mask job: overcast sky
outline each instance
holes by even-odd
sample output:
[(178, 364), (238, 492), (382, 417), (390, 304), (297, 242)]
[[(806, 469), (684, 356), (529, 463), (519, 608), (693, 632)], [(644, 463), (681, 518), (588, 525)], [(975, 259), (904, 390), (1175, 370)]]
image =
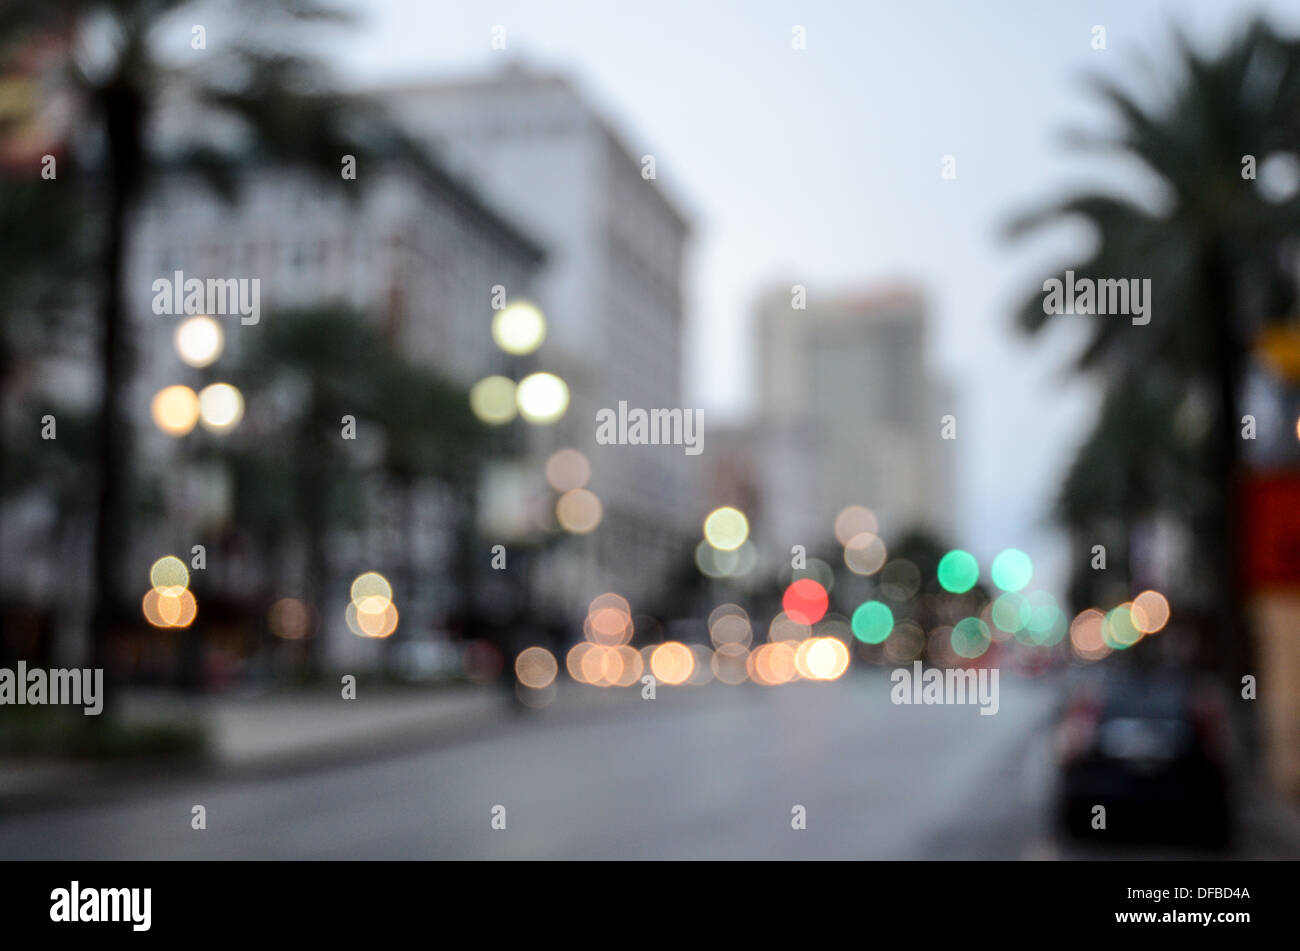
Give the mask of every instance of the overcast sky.
[[(1007, 247), (998, 235), (1010, 214), (1091, 184), (1123, 183), (1126, 170), (1068, 153), (1059, 136), (1067, 127), (1100, 128), (1109, 118), (1090, 101), (1084, 78), (1097, 71), (1146, 89), (1140, 57), (1167, 62), (1169, 25), (1176, 22), (1201, 45), (1214, 45), (1256, 9), (1281, 26), (1300, 27), (1300, 2), (1251, 4), (1213, 0), (1170, 2), (899, 2), (779, 3), (438, 2), (423, 0), (368, 0), (361, 25), (337, 44), (337, 63), (356, 82), (480, 74), (498, 67), (506, 54), (569, 73), (637, 151), (655, 154), (660, 183), (697, 223), (688, 282), (688, 404), (706, 408), (710, 422), (745, 412), (753, 383), (747, 331), (753, 303), (767, 287), (805, 283), (811, 297), (903, 279), (920, 286), (930, 300), (932, 363), (958, 387), (959, 542), (986, 559), (1006, 545), (1022, 547), (1034, 557), (1042, 581), (1055, 587), (1064, 576), (1066, 552), (1045, 518), (1060, 476), (1091, 419), (1092, 394), (1065, 371), (1077, 324), (1031, 345), (1010, 330), (1011, 307), (1088, 236), (1067, 231), (1027, 247)], [(507, 53), (490, 50), (491, 29), (506, 27)], [(943, 155), (956, 157), (956, 181), (939, 176)], [(806, 28), (807, 49), (791, 49), (793, 26)], [(1105, 26), (1107, 50), (1092, 49), (1093, 26)]]

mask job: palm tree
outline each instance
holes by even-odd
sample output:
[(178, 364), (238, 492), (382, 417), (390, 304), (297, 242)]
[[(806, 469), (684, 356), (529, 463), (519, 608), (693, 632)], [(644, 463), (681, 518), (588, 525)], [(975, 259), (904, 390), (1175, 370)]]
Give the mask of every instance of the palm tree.
[[(328, 532), (341, 525), (361, 526), (363, 517), (364, 480), (388, 477), (407, 498), (406, 537), (414, 540), (413, 490), (424, 477), (458, 492), (475, 484), (487, 436), (470, 412), (466, 393), (398, 353), (395, 343), (361, 313), (340, 306), (277, 311), (267, 322), (259, 344), (231, 371), (253, 407), (277, 407), (275, 419), (252, 418), (214, 454), (232, 467), (237, 523), (257, 530), (268, 552), (286, 537), (300, 537), (306, 550), (306, 599), (320, 608), (325, 600), (324, 584), (331, 575), (327, 545)], [(362, 432), (381, 434), (382, 456), (369, 468), (358, 459), (354, 443), (340, 437), (343, 416), (351, 415)], [(413, 554), (408, 544), (405, 591), (413, 590)], [(310, 642), (309, 665), (314, 668), (320, 658)]]
[[(489, 433), (470, 411), (466, 393), (423, 368), (395, 360), (390, 371), (381, 377), (376, 414), (386, 429), (383, 468), (405, 498), (408, 546), (406, 554), (405, 590), (415, 593), (417, 583), (416, 526), (417, 490), (422, 479), (436, 482), (455, 499), (453, 533), (462, 541), (474, 531), (476, 511), (474, 496), (482, 461), (490, 450)], [(466, 597), (472, 587), (472, 576), (461, 575), (457, 587)]]
[[(324, 180), (340, 181), (340, 159), (350, 153), (360, 162), (381, 150), (423, 163), (423, 155), (373, 111), (353, 108), (354, 103), (336, 92), (315, 62), (275, 44), (308, 22), (344, 19), (335, 11), (307, 0), (230, 3), (228, 21), (241, 24), (245, 37), (224, 50), (194, 51), (194, 65), (166, 61), (157, 50), (168, 35), (188, 35), (192, 21), (221, 8), (190, 0), (46, 0), (40, 3), (8, 4), (0, 15), (0, 44), (66, 36), (66, 80), (75, 93), (84, 127), (98, 134), (102, 148), (87, 150), (84, 179), (93, 195), (97, 260), (87, 283), (96, 300), (102, 391), (96, 449), (98, 482), (93, 533), (94, 664), (103, 667), (108, 636), (117, 619), (114, 576), (126, 526), (122, 510), (131, 453), (129, 421), (123, 417), (123, 394), (130, 377), (131, 350), (126, 335), (124, 271), (129, 221), (154, 178), (165, 171), (194, 170), (228, 197), (238, 185), (237, 169), (248, 157), (318, 171)], [(146, 132), (165, 97), (179, 89), (185, 98), (187, 114), (200, 124), (222, 119), (243, 133), (235, 148), (223, 150), (210, 141), (190, 140), (164, 154), (155, 152)]]
[[(1094, 429), (1080, 447), (1066, 475), (1056, 503), (1056, 517), (1069, 528), (1077, 547), (1070, 584), (1070, 600), (1076, 609), (1124, 599), (1122, 589), (1140, 580), (1133, 561), (1135, 529), (1143, 519), (1164, 515), (1192, 526), (1203, 510), (1202, 500), (1214, 494), (1214, 480), (1206, 469), (1209, 448), (1205, 434), (1186, 405), (1180, 405), (1179, 383), (1162, 367), (1117, 379), (1105, 393)], [(1093, 571), (1091, 548), (1102, 543), (1108, 554), (1107, 573)], [(1189, 565), (1185, 574), (1198, 577), (1202, 574)], [(1120, 583), (1109, 582), (1118, 575)]]
[[(1096, 83), (1097, 92), (1119, 114), (1120, 131), (1110, 136), (1075, 135), (1075, 147), (1099, 150), (1135, 162), (1155, 184), (1148, 202), (1106, 193), (1080, 195), (1014, 221), (1009, 234), (1018, 238), (1060, 221), (1081, 219), (1092, 226), (1098, 241), (1092, 256), (1071, 266), (1077, 279), (1151, 278), (1151, 322), (1141, 327), (1119, 317), (1091, 317), (1089, 341), (1076, 361), (1078, 371), (1102, 376), (1128, 398), (1162, 401), (1167, 410), (1206, 397), (1216, 410), (1212, 436), (1199, 449), (1215, 491), (1198, 493), (1188, 519), (1203, 532), (1197, 549), (1211, 557), (1220, 660), (1234, 670), (1245, 660), (1238, 583), (1240, 544), (1237, 511), (1240, 441), (1239, 399), (1249, 346), (1264, 323), (1283, 319), (1294, 311), (1293, 275), (1287, 271), (1286, 251), (1300, 232), (1300, 195), (1276, 203), (1266, 199), (1242, 170), (1274, 153), (1300, 152), (1300, 47), (1256, 21), (1217, 55), (1206, 57), (1176, 35), (1177, 75), (1170, 94), (1145, 102), (1104, 79)], [(1116, 509), (1124, 517), (1163, 502), (1173, 474), (1143, 471), (1140, 478), (1116, 478), (1118, 470), (1134, 476), (1134, 465), (1105, 473), (1081, 459), (1070, 485), (1076, 519), (1087, 509)], [(1161, 413), (1128, 413), (1114, 398), (1086, 452), (1105, 447), (1121, 454), (1142, 450), (1148, 460), (1158, 446), (1167, 446), (1171, 418)], [(1020, 310), (1019, 325), (1031, 335), (1050, 323), (1037, 293)], [(1088, 473), (1115, 482), (1110, 497), (1090, 500)], [(1173, 389), (1150, 397), (1152, 387)]]

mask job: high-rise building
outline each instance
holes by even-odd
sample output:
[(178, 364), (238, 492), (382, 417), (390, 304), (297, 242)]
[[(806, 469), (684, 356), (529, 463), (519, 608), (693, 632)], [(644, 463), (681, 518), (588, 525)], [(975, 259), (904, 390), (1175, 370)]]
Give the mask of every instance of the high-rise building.
[(704, 513), (692, 510), (690, 485), (697, 471), (680, 446), (597, 445), (596, 411), (620, 405), (649, 410), (682, 407), (683, 260), (689, 231), (687, 219), (665, 195), (645, 156), (633, 150), (567, 79), (512, 67), (481, 79), (398, 86), (375, 91), (413, 134), (427, 141), (447, 164), (546, 246), (548, 252), (535, 293), (549, 320), (545, 362), (569, 382), (572, 401), (567, 415), (549, 434), (535, 435), (550, 447), (574, 446), (592, 461), (591, 487), (603, 501), (603, 520), (594, 535), (552, 555), (553, 584), (544, 586), (572, 602), (610, 588), (638, 603), (661, 593), (662, 583)]
[(865, 505), (876, 514), (884, 538), (915, 527), (948, 532), (954, 523), (951, 471), (955, 442), (941, 438), (941, 418), (953, 411), (949, 389), (934, 376), (925, 359), (927, 325), (923, 298), (909, 287), (866, 294), (808, 295), (802, 302), (786, 289), (768, 294), (760, 304), (757, 324), (759, 397), (751, 450), (756, 458), (761, 511), (756, 530), (772, 549), (788, 551), (794, 544), (821, 545), (831, 538), (836, 514), (848, 505)]

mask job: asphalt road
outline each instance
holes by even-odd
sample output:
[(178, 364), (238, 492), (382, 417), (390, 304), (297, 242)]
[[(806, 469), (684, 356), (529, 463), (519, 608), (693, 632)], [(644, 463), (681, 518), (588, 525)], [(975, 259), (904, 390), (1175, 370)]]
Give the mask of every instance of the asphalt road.
[[(977, 706), (894, 706), (884, 675), (869, 674), (832, 684), (760, 688), (660, 688), (656, 700), (642, 700), (635, 689), (616, 696), (588, 689), (564, 693), (551, 708), (520, 717), (484, 718), (480, 728), (440, 747), (299, 774), (253, 778), (183, 778), (130, 790), (105, 802), (9, 816), (0, 821), (0, 858), (326, 859), (681, 858), (753, 859), (1072, 858), (1054, 838), (1047, 814), (1050, 771), (1045, 742), (1055, 694), (1052, 684), (1003, 678), (999, 713), (982, 717)], [(191, 829), (192, 806), (205, 806), (207, 829)], [(807, 828), (792, 828), (795, 806), (804, 807)], [(505, 829), (492, 828), (496, 806), (504, 807)]]

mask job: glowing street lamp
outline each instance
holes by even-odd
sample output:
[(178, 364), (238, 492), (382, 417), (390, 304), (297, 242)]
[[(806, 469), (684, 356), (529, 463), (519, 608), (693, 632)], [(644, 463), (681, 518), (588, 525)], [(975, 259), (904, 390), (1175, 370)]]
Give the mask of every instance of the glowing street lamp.
[(160, 390), (153, 398), (151, 406), (151, 415), (158, 428), (168, 435), (175, 437), (184, 436), (193, 430), (199, 419), (200, 409), (199, 398), (190, 387), (182, 385), (173, 385)]
[(483, 423), (495, 426), (503, 425), (514, 419), (517, 414), (516, 395), (516, 384), (508, 378), (500, 375), (492, 375), (479, 380), (470, 390), (469, 399), (472, 412)]
[(538, 425), (548, 425), (556, 422), (563, 416), (568, 407), (570, 396), (567, 384), (559, 377), (554, 374), (543, 372), (538, 372), (525, 377), (517, 386), (516, 398), (519, 411), (526, 421)]
[(215, 433), (224, 433), (233, 429), (241, 421), (244, 411), (244, 400), (239, 390), (229, 383), (214, 383), (203, 388), (198, 395), (199, 421), (208, 430)]
[(494, 314), (491, 331), (494, 341), (504, 352), (517, 356), (527, 355), (539, 348), (546, 335), (546, 321), (540, 309), (529, 301), (517, 301)]
[(187, 365), (197, 368), (203, 368), (212, 364), (222, 353), (224, 345), (224, 335), (220, 326), (211, 316), (192, 316), (179, 324), (174, 335), (174, 343), (179, 356)]

